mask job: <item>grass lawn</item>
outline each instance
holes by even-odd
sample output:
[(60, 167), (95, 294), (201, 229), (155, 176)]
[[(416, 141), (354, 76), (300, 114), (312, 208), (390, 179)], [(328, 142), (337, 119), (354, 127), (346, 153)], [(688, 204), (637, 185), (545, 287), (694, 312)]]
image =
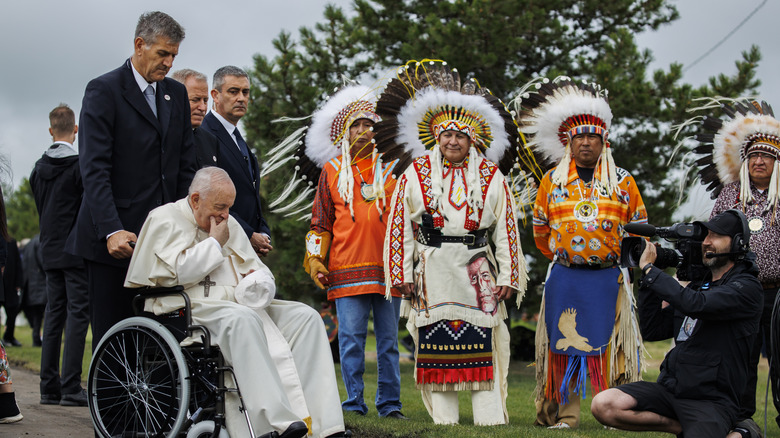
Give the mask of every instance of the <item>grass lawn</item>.
[[(535, 411), (533, 399), (534, 381), (534, 368), (527, 362), (514, 361), (510, 364), (508, 407), (510, 415), (510, 424), (506, 426), (482, 427), (474, 426), (471, 411), (470, 395), (464, 392), (460, 394), (460, 426), (441, 426), (433, 424), (424, 407), (418, 391), (414, 388), (413, 375), (413, 364), (409, 359), (401, 362), (403, 411), (412, 421), (403, 421), (379, 419), (373, 406), (376, 390), (377, 369), (375, 360), (368, 359), (366, 365), (365, 382), (365, 399), (369, 407), (369, 414), (364, 417), (352, 414), (345, 416), (347, 427), (354, 431), (355, 437), (368, 438), (390, 437), (419, 438), (437, 438), (450, 436), (459, 438), (480, 437), (591, 437), (620, 437), (628, 435), (623, 431), (606, 430), (590, 415), (590, 397), (582, 402), (581, 426), (575, 430), (553, 431), (533, 426)], [(30, 327), (17, 327), (16, 336), (25, 346), (8, 348), (8, 356), (13, 366), (19, 366), (39, 372), (40, 348), (31, 347)], [(658, 367), (669, 345), (667, 341), (647, 344), (650, 355), (645, 380), (656, 380), (658, 373)], [(757, 414), (753, 417), (763, 430), (764, 422), (764, 402), (768, 373), (766, 361), (762, 359), (759, 370)], [(778, 414), (772, 405), (770, 396), (767, 421), (769, 427), (766, 437), (780, 436), (780, 431), (774, 419)], [(91, 334), (89, 334), (83, 365), (83, 379), (86, 380), (91, 349)], [(631, 438), (671, 436), (658, 433), (630, 433)], [(345, 392), (340, 376), (340, 370), (337, 365), (338, 385), (343, 400)], [(367, 350), (374, 348), (373, 338)]]

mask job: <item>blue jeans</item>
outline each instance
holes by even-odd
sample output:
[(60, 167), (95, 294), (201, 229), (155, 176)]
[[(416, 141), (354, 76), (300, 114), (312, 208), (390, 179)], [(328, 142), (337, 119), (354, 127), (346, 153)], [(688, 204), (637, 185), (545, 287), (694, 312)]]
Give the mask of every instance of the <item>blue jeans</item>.
[(376, 336), (378, 372), (377, 390), (375, 403), (380, 417), (401, 409), (400, 394), (400, 375), (398, 341), (398, 324), (400, 313), (400, 298), (395, 298), (391, 301), (386, 300), (384, 296), (379, 294), (366, 294), (335, 299), (339, 328), (339, 342), (342, 378), (347, 391), (347, 399), (341, 404), (344, 411), (356, 411), (366, 415), (368, 409), (363, 396), (364, 387), (363, 376), (365, 369), (365, 350), (369, 312), (373, 309), (374, 321), (374, 328)]

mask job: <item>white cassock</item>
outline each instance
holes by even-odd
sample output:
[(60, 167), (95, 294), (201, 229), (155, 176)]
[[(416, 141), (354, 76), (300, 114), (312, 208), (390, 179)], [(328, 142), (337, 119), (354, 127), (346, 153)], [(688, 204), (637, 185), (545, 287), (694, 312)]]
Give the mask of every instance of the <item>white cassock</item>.
[[(186, 198), (157, 208), (150, 213), (140, 233), (126, 278), (125, 287), (159, 286), (166, 287), (182, 285), (191, 299), (193, 323), (207, 327), (215, 344), (219, 345), (227, 364), (232, 366), (256, 435), (275, 430), (281, 433), (295, 421), (306, 421), (313, 437), (324, 437), (344, 430), (343, 418), (332, 357), (324, 325), (318, 312), (302, 303), (273, 299), (273, 275), (257, 256), (240, 225), (230, 216), (228, 222), (230, 237), (223, 247), (198, 226)], [(226, 399), (226, 424), (231, 437), (247, 437), (248, 431), (243, 415), (238, 409), (238, 398), (230, 392)], [(183, 306), (180, 298), (166, 297), (146, 301), (146, 310), (159, 314), (168, 313)], [(209, 283), (206, 297), (206, 279)]]

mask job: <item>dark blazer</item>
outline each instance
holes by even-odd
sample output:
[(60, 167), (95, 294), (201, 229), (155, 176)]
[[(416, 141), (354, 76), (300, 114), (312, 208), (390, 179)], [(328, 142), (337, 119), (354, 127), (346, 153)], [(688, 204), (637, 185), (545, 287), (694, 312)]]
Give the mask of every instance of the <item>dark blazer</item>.
[(128, 60), (124, 65), (89, 82), (83, 99), (79, 122), (80, 167), (84, 188), (84, 197), (75, 227), (68, 240), (66, 249), (88, 260), (119, 267), (127, 267), (130, 259), (118, 260), (109, 255), (106, 244), (107, 235), (118, 230), (139, 233), (148, 212), (160, 205), (185, 197), (195, 171), (195, 155), (187, 94), (184, 85), (168, 78), (157, 83), (156, 103), (158, 114), (156, 119), (136, 82)]
[[(204, 118), (200, 128), (213, 134), (219, 140), (219, 166), (228, 173), (236, 188), (236, 196), (234, 204), (230, 211), (245, 231), (250, 238), (253, 232), (264, 233), (270, 236), (270, 230), (262, 214), (261, 203), (256, 181), (252, 179), (244, 159), (230, 134), (215, 116), (210, 111)], [(250, 153), (250, 162), (256, 179), (259, 174), (259, 168), (257, 160), (253, 153)]]
[[(74, 225), (82, 200), (83, 188), (79, 165), (79, 155), (72, 155), (54, 158), (45, 153), (36, 163), (29, 180), (39, 215), (40, 233), (40, 245), (43, 256), (43, 268), (49, 270), (84, 266), (82, 258), (65, 252), (65, 241)], [(58, 143), (57, 148), (67, 148)]]
[(216, 137), (209, 132), (199, 128), (193, 128), (193, 132), (196, 155), (197, 168), (199, 169), (209, 166), (219, 166), (219, 142)]

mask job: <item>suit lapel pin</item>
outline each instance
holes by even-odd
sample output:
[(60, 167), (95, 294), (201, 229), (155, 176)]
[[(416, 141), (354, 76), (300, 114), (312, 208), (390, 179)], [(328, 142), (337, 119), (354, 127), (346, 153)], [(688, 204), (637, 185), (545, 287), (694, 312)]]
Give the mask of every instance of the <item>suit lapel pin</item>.
[(170, 96), (167, 94), (165, 94), (164, 97), (165, 100), (168, 101), (170, 100)]

